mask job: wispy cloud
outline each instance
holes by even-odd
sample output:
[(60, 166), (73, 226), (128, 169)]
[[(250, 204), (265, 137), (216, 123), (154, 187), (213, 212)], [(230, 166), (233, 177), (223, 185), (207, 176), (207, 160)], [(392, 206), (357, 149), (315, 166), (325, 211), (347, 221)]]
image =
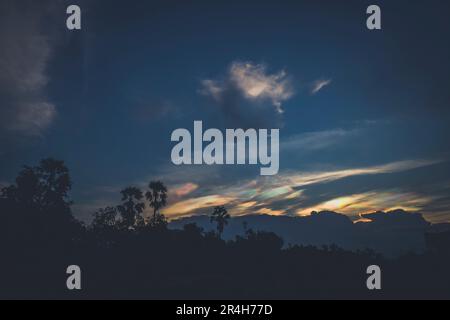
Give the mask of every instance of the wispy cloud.
[(178, 166), (172, 164), (166, 165), (158, 169), (158, 173), (148, 177), (143, 181), (136, 183), (142, 186), (146, 186), (150, 180), (158, 180), (162, 181), (171, 187), (177, 187), (184, 184), (189, 183), (197, 185), (204, 185), (205, 180), (212, 181), (220, 181), (221, 179), (220, 166)]
[(321, 79), (321, 80), (314, 81), (311, 87), (311, 94), (314, 95), (316, 94), (327, 86), (331, 84), (333, 80), (329, 79)]
[(180, 186), (174, 188), (172, 191), (176, 196), (181, 197), (191, 194), (193, 192), (198, 189), (199, 186), (197, 184), (191, 183), (187, 183)]
[[(385, 210), (400, 208), (415, 211), (430, 205), (431, 197), (427, 194), (420, 194), (390, 187), (384, 190), (378, 186), (371, 191), (365, 190), (362, 194), (349, 190), (347, 195), (345, 189), (335, 192), (326, 193), (319, 195), (308, 191), (314, 188), (351, 177), (360, 176), (372, 176), (384, 174), (393, 174), (438, 164), (442, 160), (405, 160), (380, 165), (329, 170), (299, 172), (291, 170), (283, 171), (278, 175), (270, 178), (258, 176), (252, 179), (226, 179), (226, 170), (222, 171), (213, 166), (197, 166), (187, 167), (167, 166), (159, 170), (160, 173), (142, 181), (128, 184), (137, 186), (145, 190), (149, 180), (162, 180), (169, 188), (169, 206), (162, 211), (170, 219), (194, 215), (210, 213), (212, 208), (219, 205), (225, 205), (230, 213), (236, 216), (250, 214), (275, 214), (304, 215), (316, 210), (335, 210), (348, 214), (356, 214), (380, 209)], [(93, 204), (84, 204), (76, 207), (84, 212), (102, 207), (102, 202), (109, 205), (120, 200), (119, 193), (122, 188), (103, 188), (103, 201), (95, 200)]]
[(315, 202), (313, 198), (308, 200), (304, 189), (314, 185), (324, 184), (354, 176), (386, 174), (396, 173), (432, 165), (441, 162), (437, 160), (407, 160), (376, 166), (335, 170), (297, 173), (292, 171), (281, 173), (277, 176), (270, 179), (262, 177), (225, 186), (210, 187), (206, 189), (199, 188), (196, 192), (197, 196), (179, 201), (168, 207), (164, 212), (170, 218), (204, 213), (216, 205), (226, 205), (232, 215), (256, 214), (308, 214), (315, 209), (339, 210), (343, 213), (356, 213), (379, 209), (393, 209), (400, 205), (405, 209), (411, 210), (420, 209), (424, 204), (430, 202), (429, 198), (412, 193), (397, 191), (381, 191), (331, 198), (313, 206), (304, 206), (305, 203)]
[(161, 211), (170, 218), (175, 218), (191, 214), (194, 212), (198, 212), (202, 210), (231, 203), (235, 198), (229, 196), (215, 195), (208, 195), (210, 196), (205, 196), (181, 201), (174, 204)]
[(256, 214), (269, 215), (279, 216), (284, 214), (285, 212), (285, 210), (273, 210), (269, 208), (262, 208), (255, 212)]
[(354, 194), (332, 199), (307, 208), (301, 208), (297, 210), (297, 214), (303, 216), (308, 215), (313, 211), (335, 211), (340, 213), (353, 215), (357, 213), (360, 214), (377, 211), (391, 211), (397, 209), (402, 209), (409, 212), (416, 212), (422, 210), (425, 206), (434, 201), (434, 197), (420, 195), (415, 193), (402, 192), (397, 190), (385, 190), (387, 191), (376, 192), (376, 191), (359, 194)]
[(330, 182), (345, 178), (354, 176), (384, 174), (401, 172), (418, 168), (428, 166), (442, 162), (441, 160), (405, 160), (391, 163), (379, 166), (376, 166), (328, 171), (322, 171), (296, 174), (294, 173), (283, 178), (292, 185), (296, 187), (300, 187), (320, 183)]

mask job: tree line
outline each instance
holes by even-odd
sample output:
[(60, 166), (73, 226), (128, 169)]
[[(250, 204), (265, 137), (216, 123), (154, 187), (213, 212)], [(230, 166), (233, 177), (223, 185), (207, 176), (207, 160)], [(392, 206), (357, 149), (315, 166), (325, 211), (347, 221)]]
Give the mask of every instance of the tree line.
[[(256, 231), (245, 223), (245, 234), (224, 242), (222, 235), (231, 217), (224, 206), (213, 208), (209, 220), (216, 225), (215, 232), (206, 232), (196, 224), (188, 224), (181, 230), (171, 230), (162, 210), (168, 203), (168, 188), (160, 181), (150, 181), (145, 191), (130, 186), (122, 191), (119, 205), (99, 209), (93, 215), (92, 223), (86, 225), (75, 218), (72, 212), (73, 203), (69, 195), (73, 183), (69, 171), (63, 161), (45, 158), (36, 167), (24, 166), (13, 184), (0, 190), (0, 298), (70, 298), (221, 299), (233, 299), (378, 298), (450, 298), (450, 255), (448, 237), (434, 237), (433, 248), (424, 254), (410, 254), (394, 260), (386, 259), (371, 250), (349, 252), (334, 246), (315, 247), (309, 246), (286, 246), (282, 238), (271, 232)], [(83, 291), (70, 293), (65, 286), (67, 265), (80, 265), (83, 272)], [(383, 292), (369, 292), (366, 286), (366, 267), (374, 264), (381, 266), (383, 271)]]

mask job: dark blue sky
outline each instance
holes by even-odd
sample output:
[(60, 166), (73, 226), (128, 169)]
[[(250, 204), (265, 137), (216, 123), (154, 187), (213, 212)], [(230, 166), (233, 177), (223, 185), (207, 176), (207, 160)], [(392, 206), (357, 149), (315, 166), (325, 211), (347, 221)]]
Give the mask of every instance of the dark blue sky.
[[(448, 1), (375, 1), (382, 9), (382, 31), (368, 31), (365, 10), (372, 1), (70, 1), (82, 7), (82, 31), (68, 31), (65, 27), (67, 1), (45, 1), (39, 2), (1, 0), (0, 58), (1, 150), (0, 182), (10, 184), (21, 165), (36, 163), (39, 159), (50, 156), (65, 160), (73, 176), (75, 213), (84, 218), (97, 207), (117, 203), (120, 188), (132, 184), (144, 187), (150, 179), (161, 178), (171, 189), (171, 206), (165, 211), (170, 217), (207, 212), (214, 204), (226, 204), (232, 213), (304, 214), (313, 209), (336, 210), (353, 216), (371, 210), (401, 208), (423, 212), (430, 221), (450, 221), (448, 146), (450, 111), (450, 44), (448, 40), (450, 25)], [(250, 127), (281, 128), (281, 168), (278, 177), (260, 178), (258, 167), (175, 167), (170, 164), (170, 133), (177, 128), (192, 128), (194, 120), (203, 120), (205, 127), (229, 128)], [(245, 94), (256, 85), (266, 85), (259, 99), (253, 99)], [(213, 94), (219, 87), (220, 97)], [(284, 112), (277, 112), (278, 103)]]

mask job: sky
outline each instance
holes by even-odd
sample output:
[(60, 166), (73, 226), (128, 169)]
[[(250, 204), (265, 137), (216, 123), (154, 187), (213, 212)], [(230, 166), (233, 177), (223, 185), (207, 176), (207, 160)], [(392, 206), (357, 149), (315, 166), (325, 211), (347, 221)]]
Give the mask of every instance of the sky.
[[(333, 1), (252, 1), (171, 1), (116, 0), (78, 1), (48, 0), (0, 0), (0, 185), (10, 185), (21, 166), (36, 164), (41, 158), (52, 157), (64, 160), (72, 172), (74, 213), (80, 219), (87, 219), (97, 208), (120, 203), (120, 189), (132, 185), (145, 189), (149, 181), (159, 179), (169, 187), (169, 203), (163, 212), (169, 219), (208, 213), (217, 205), (225, 205), (231, 214), (307, 215), (312, 211), (331, 210), (346, 214), (355, 219), (362, 213), (399, 208), (422, 213), (430, 222), (450, 222), (450, 168), (449, 157), (450, 84), (449, 1), (375, 1), (382, 11), (382, 30), (367, 30), (365, 9), (374, 2), (359, 0)], [(202, 120), (205, 128), (280, 128), (280, 170), (277, 176), (260, 177), (259, 166), (176, 166), (171, 163), (171, 133), (178, 128), (193, 130), (194, 120)], [(66, 28), (66, 9), (69, 4), (78, 4), (82, 11), (82, 30), (70, 31)]]

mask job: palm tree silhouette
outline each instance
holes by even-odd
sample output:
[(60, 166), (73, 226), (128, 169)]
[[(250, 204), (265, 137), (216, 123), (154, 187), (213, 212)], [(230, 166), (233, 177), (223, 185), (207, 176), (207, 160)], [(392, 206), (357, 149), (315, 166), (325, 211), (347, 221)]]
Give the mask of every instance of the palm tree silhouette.
[(221, 237), (224, 230), (224, 228), (228, 223), (229, 218), (230, 220), (230, 216), (224, 206), (217, 206), (219, 207), (215, 207), (210, 219), (211, 223), (216, 222), (217, 224), (217, 229), (219, 236), (220, 237)]
[(146, 193), (146, 197), (149, 202), (150, 206), (154, 209), (153, 216), (153, 220), (156, 221), (159, 210), (164, 207), (167, 203), (167, 191), (168, 191), (164, 184), (160, 181), (152, 181), (149, 185), (150, 190)]
[(142, 219), (141, 213), (145, 210), (145, 203), (140, 202), (143, 197), (142, 191), (137, 188), (133, 187), (129, 187), (121, 191), (122, 197), (122, 204), (117, 207), (118, 210), (122, 217), (125, 229), (131, 229), (135, 226), (138, 221)]

